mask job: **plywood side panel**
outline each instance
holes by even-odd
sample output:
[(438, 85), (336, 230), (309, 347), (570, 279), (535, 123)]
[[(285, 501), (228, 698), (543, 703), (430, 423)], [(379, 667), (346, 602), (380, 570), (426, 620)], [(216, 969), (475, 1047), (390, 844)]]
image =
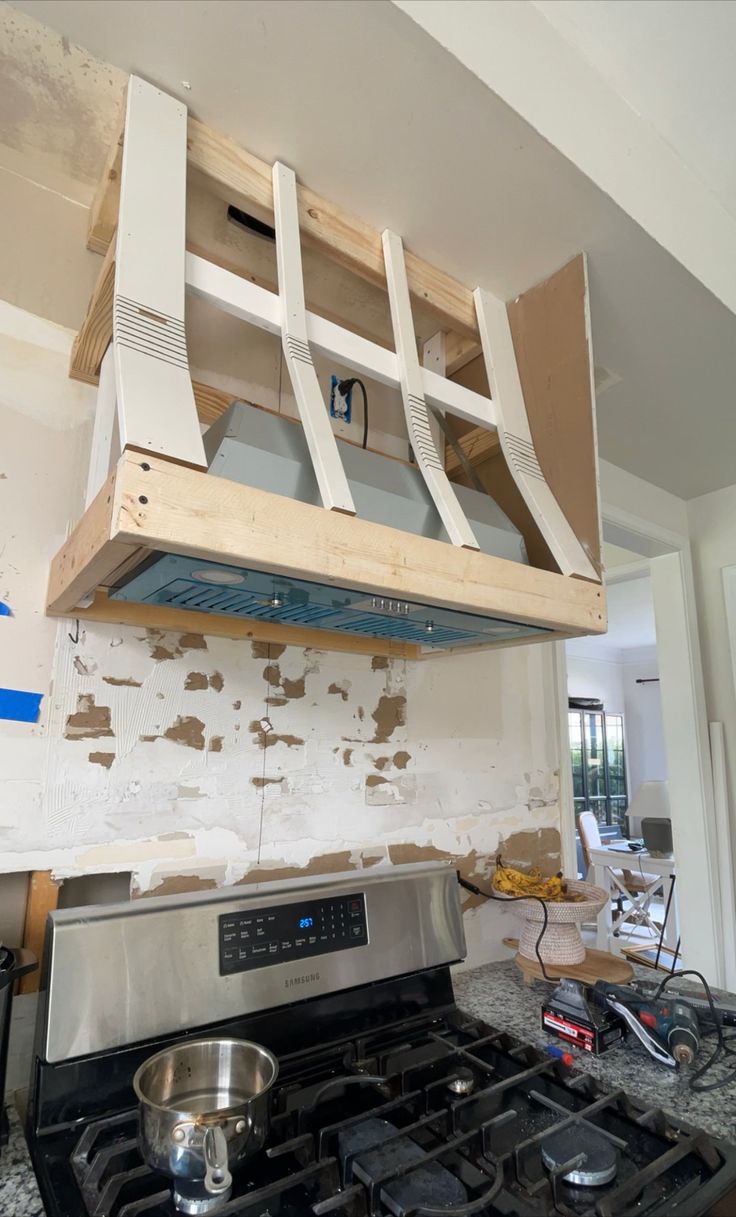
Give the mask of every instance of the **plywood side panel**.
[(50, 871), (35, 871), (30, 874), (23, 939), (23, 947), (32, 952), (39, 964), (39, 969), (22, 977), (19, 983), (19, 993), (24, 994), (38, 992), (46, 924), (48, 914), (57, 908), (60, 885), (54, 881)]
[(508, 304), (508, 313), (529, 422), (540, 466), (556, 499), (595, 567), (601, 571), (600, 526), (594, 407), (591, 382), (591, 358), (588, 328), (587, 287), (584, 255), (580, 254), (549, 278)]

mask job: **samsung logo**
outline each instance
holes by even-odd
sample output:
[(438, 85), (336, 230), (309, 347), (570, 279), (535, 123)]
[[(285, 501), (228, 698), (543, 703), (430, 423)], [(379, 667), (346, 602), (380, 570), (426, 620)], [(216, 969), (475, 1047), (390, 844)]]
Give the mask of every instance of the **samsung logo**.
[(310, 983), (316, 982), (320, 980), (320, 972), (315, 972), (313, 973), (305, 974), (295, 977), (285, 979), (284, 986), (288, 989)]

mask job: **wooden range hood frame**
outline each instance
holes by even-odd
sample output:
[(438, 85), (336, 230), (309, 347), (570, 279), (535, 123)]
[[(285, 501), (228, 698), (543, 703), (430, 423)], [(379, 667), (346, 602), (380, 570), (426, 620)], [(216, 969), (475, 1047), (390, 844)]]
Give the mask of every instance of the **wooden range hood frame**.
[[(366, 355), (386, 369), (385, 383), (400, 383), (411, 435), (409, 404), (422, 425), (428, 417), (424, 397), (463, 419), (469, 432), (459, 443), (473, 463), (492, 454), (509, 464), (509, 441), (519, 442), (504, 424), (496, 378), (507, 364), (516, 378), (528, 443), (534, 475), (551, 500), (565, 540), (546, 570), (492, 557), (463, 544), (462, 526), (455, 544), (431, 540), (358, 519), (344, 511), (311, 506), (206, 474), (199, 454), (197, 416), (211, 422), (234, 398), (189, 380), (183, 326), (183, 290), (223, 272), (201, 255), (208, 252), (205, 233), (184, 261), (184, 199), (187, 165), (223, 200), (275, 221), (281, 238), (279, 273), (285, 350), (293, 311), (294, 264), (284, 272), (284, 212), (274, 186), (290, 180), (283, 166), (271, 168), (187, 115), (184, 107), (133, 77), (128, 92), (128, 144), (132, 147), (131, 93), (162, 110), (172, 156), (146, 177), (116, 239), (125, 124), (123, 116), (90, 216), (89, 247), (105, 254), (101, 272), (72, 354), (71, 376), (100, 384), (85, 514), (52, 563), (47, 611), (51, 614), (362, 653), (421, 657), (439, 652), (401, 643), (108, 599), (107, 588), (152, 553), (159, 550), (407, 599), (545, 627), (550, 633), (512, 640), (526, 642), (606, 631), (605, 593), (600, 578), (600, 532), (590, 366), (586, 345), (585, 389), (560, 416), (560, 431), (577, 438), (576, 455), (593, 487), (582, 527), (570, 527), (560, 472), (544, 460), (544, 438), (524, 402), (530, 383), (518, 351), (535, 340), (518, 325), (525, 297), (506, 308), (484, 293), (473, 292), (402, 248), (399, 238), (380, 234), (299, 185), (293, 195), (299, 278), (298, 236), (369, 281), (385, 285), (388, 269), (397, 356), (325, 320), (300, 310), (308, 340), (319, 345), (315, 332), (330, 326), (323, 349)], [(144, 225), (152, 253), (175, 268), (173, 292), (145, 295), (124, 251)], [(435, 313), (441, 328), (430, 344), (433, 372), (412, 367), (410, 297)], [(176, 393), (151, 425), (151, 388), (140, 392), (141, 354), (144, 367), (173, 377)], [(156, 191), (173, 180), (181, 194), (181, 215), (172, 222), (170, 196), (166, 201), (166, 234), (143, 213), (156, 207)], [(258, 310), (273, 312), (269, 291), (226, 270), (233, 299), (249, 290)], [(135, 327), (167, 323), (165, 354), (152, 360), (150, 330), (140, 342)], [(494, 397), (461, 383), (484, 354)], [(589, 343), (585, 265), (581, 254), (576, 270), (583, 287), (574, 321)], [(520, 506), (540, 523), (535, 484)], [(572, 555), (574, 574), (559, 574), (559, 553)], [(116, 419), (123, 442), (122, 456), (114, 460), (113, 441)], [(489, 361), (487, 320), (491, 316), (496, 366)], [(176, 153), (176, 127), (186, 132), (186, 152)], [(228, 307), (220, 293), (216, 303), (250, 320), (250, 311)], [(405, 279), (405, 300), (397, 299), (395, 278)], [(119, 365), (127, 358), (130, 369), (124, 386)], [(443, 495), (447, 476), (435, 472)], [(128, 181), (136, 162), (128, 151)], [(306, 432), (312, 421), (299, 405)], [(134, 329), (125, 326), (132, 304)], [(291, 300), (283, 283), (291, 274)], [(463, 466), (449, 474), (462, 480)]]

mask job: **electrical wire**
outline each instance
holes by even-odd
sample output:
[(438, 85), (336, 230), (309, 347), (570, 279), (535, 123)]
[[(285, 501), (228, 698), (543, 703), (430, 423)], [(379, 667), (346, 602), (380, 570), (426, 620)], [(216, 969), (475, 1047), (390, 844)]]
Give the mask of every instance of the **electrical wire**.
[(359, 377), (353, 377), (341, 380), (337, 386), (340, 395), (345, 397), (355, 385), (358, 385), (361, 391), (363, 400), (363, 431), (362, 448), (367, 449), (368, 429), (368, 402), (367, 391), (364, 383)]
[(466, 890), (473, 894), (489, 900), (499, 901), (505, 904), (521, 900), (535, 900), (541, 905), (543, 913), (543, 924), (535, 943), (535, 953), (544, 978), (551, 983), (557, 983), (559, 978), (551, 976), (547, 973), (540, 949), (540, 945), (548, 926), (548, 910), (545, 901), (540, 897), (532, 895), (522, 896), (501, 896), (494, 893), (485, 892), (463, 877), (460, 872), (456, 872), (458, 883)]
[[(669, 973), (660, 983), (653, 998), (657, 1001), (671, 980), (689, 976), (695, 976), (702, 986), (708, 1003), (710, 1016), (714, 1026), (717, 1039), (716, 1047), (708, 1060), (689, 1076), (689, 1088), (696, 1093), (708, 1093), (736, 1081), (736, 1067), (721, 1080), (703, 1085), (698, 1084), (707, 1072), (720, 1060), (726, 1056), (736, 1056), (736, 1050), (728, 1046), (736, 1036), (724, 1037), (721, 1019), (715, 1005), (709, 984), (702, 974), (692, 969), (686, 969)], [(680, 994), (681, 999), (687, 1003), (687, 995)]]

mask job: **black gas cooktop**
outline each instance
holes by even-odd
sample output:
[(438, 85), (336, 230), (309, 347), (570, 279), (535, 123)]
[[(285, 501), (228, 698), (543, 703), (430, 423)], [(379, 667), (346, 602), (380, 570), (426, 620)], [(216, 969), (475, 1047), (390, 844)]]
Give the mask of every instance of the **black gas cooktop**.
[[(237, 1173), (232, 1197), (216, 1211), (224, 1217), (429, 1217), (564, 1214), (576, 1217), (708, 1213), (714, 1201), (736, 1186), (736, 1151), (701, 1133), (675, 1126), (655, 1107), (647, 1109), (619, 1092), (603, 1093), (591, 1079), (450, 1006), (443, 1010), (409, 1018), (318, 1048), (282, 1054), (268, 1146)], [(45, 1200), (51, 1217), (175, 1217), (168, 1181), (144, 1165), (136, 1144), (137, 1116), (133, 1107), (65, 1128), (46, 1131), (32, 1146)]]

